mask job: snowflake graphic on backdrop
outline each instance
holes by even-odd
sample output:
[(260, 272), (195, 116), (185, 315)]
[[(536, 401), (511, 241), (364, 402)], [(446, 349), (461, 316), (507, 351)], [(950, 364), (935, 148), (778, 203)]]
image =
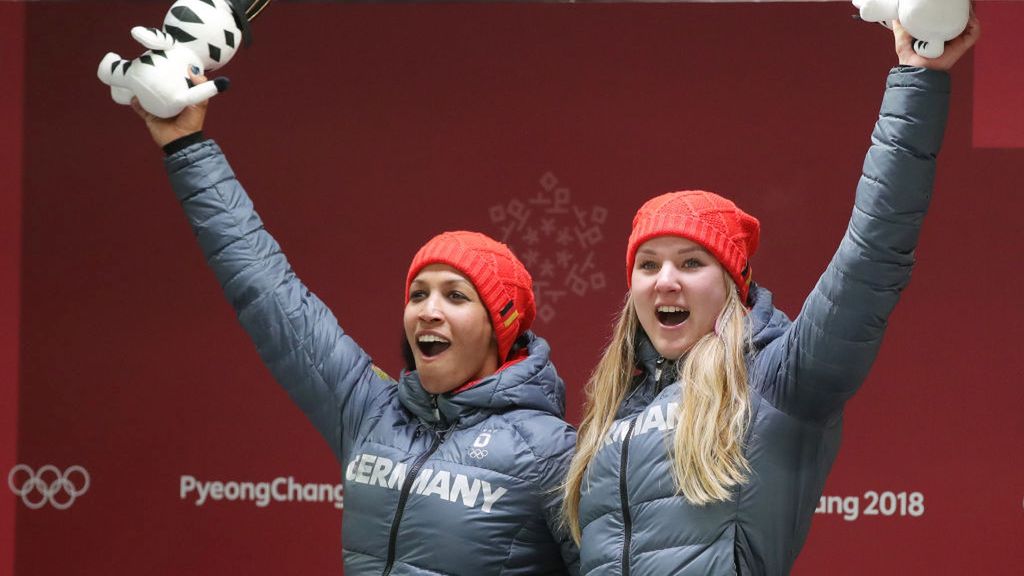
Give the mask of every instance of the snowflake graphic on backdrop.
[(570, 189), (562, 185), (553, 173), (547, 172), (539, 180), (539, 191), (524, 200), (513, 198), (506, 203), (491, 206), (489, 210), (490, 222), (499, 228), (498, 239), (509, 245), (533, 275), (538, 318), (546, 323), (554, 318), (558, 302), (569, 295), (584, 296), (589, 292), (603, 289), (606, 285), (605, 273), (596, 267), (596, 247), (603, 239), (602, 229), (608, 214), (607, 208), (599, 206), (584, 207), (573, 203)]

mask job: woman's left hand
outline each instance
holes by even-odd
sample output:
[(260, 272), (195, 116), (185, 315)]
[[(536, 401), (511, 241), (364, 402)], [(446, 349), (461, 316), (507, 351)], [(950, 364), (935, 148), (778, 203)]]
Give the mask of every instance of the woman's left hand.
[[(198, 104), (189, 106), (176, 116), (166, 119), (155, 116), (144, 109), (136, 97), (131, 100), (131, 107), (145, 122), (155, 143), (161, 147), (179, 138), (201, 131), (203, 127), (209, 101), (204, 101)], [(189, 71), (188, 75), (194, 86), (207, 81), (206, 77)]]
[(981, 30), (979, 20), (972, 9), (970, 17), (965, 30), (957, 37), (945, 43), (944, 53), (937, 58), (926, 58), (919, 55), (913, 49), (913, 38), (900, 24), (898, 20), (893, 20), (893, 31), (895, 39), (895, 48), (901, 65), (915, 66), (939, 70), (950, 70), (954, 65), (977, 41), (980, 36)]

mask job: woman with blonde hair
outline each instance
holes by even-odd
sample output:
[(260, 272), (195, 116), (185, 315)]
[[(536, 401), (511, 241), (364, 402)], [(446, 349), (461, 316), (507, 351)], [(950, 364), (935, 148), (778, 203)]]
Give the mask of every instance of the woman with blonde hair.
[(635, 216), (626, 254), (628, 295), (609, 344), (588, 384), (588, 402), (565, 488), (564, 516), (581, 550), (581, 574), (635, 576), (765, 574), (788, 574), (806, 538), (812, 515), (839, 446), (843, 406), (863, 382), (878, 351), (888, 317), (910, 275), (921, 222), (929, 203), (936, 157), (940, 147), (948, 108), (949, 68), (974, 44), (981, 30), (974, 16), (963, 35), (947, 44), (943, 57), (929, 61), (914, 54), (909, 35), (894, 25), (899, 66), (891, 71), (847, 231), (832, 261), (793, 322), (772, 305), (771, 293), (753, 282), (750, 259), (758, 246), (760, 223), (729, 200), (704, 190), (663, 194), (644, 203)]

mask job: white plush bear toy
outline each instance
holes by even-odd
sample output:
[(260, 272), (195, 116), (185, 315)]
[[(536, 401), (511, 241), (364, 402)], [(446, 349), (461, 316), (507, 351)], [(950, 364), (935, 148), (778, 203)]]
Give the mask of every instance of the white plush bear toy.
[(200, 74), (220, 68), (232, 58), (241, 44), (249, 44), (251, 37), (248, 24), (270, 0), (176, 0), (166, 15), (162, 30), (137, 26), (131, 30), (132, 37), (149, 50), (134, 60), (124, 60), (112, 51), (103, 58), (96, 72), (100, 80), (111, 87), (112, 98), (116, 103), (128, 105), (134, 95), (148, 112), (163, 118), (175, 117), (186, 107), (203, 101), (228, 88), (228, 80), (222, 77), (193, 87), (187, 74), (193, 66)]
[(861, 19), (871, 22), (879, 22), (890, 28), (892, 19), (898, 19), (902, 25), (915, 40), (913, 44), (915, 52), (926, 58), (938, 58), (944, 51), (944, 43), (957, 37), (964, 31), (970, 16), (970, 0), (853, 0), (853, 4), (859, 9)]

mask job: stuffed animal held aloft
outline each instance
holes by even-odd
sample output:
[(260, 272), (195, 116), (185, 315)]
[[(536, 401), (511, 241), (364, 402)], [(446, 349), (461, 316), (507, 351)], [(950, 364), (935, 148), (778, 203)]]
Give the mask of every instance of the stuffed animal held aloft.
[(242, 44), (248, 45), (251, 41), (250, 23), (270, 0), (176, 0), (166, 15), (162, 29), (137, 26), (131, 30), (131, 36), (148, 50), (133, 60), (125, 60), (115, 53), (108, 53), (102, 60), (96, 72), (100, 80), (111, 87), (111, 96), (116, 103), (128, 105), (135, 96), (146, 111), (162, 118), (174, 117), (187, 106), (199, 103), (226, 89), (228, 85), (227, 77), (193, 86), (188, 74), (190, 70), (198, 74), (215, 70), (227, 64)]
[(858, 8), (861, 19), (871, 22), (879, 22), (890, 28), (893, 19), (898, 19), (900, 23), (914, 39), (913, 48), (920, 56), (928, 58), (938, 58), (944, 51), (944, 43), (957, 37), (964, 31), (970, 17), (970, 0), (853, 0), (854, 6)]

